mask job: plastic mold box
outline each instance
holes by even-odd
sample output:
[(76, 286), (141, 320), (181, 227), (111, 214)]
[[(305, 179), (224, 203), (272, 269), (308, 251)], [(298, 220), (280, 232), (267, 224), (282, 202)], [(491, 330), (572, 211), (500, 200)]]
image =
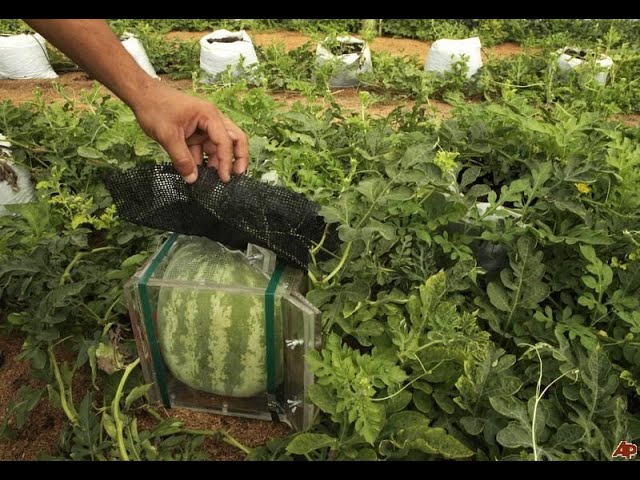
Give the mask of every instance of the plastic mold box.
[[(180, 235), (174, 233), (125, 285), (125, 294), (145, 382), (153, 384), (149, 392), (151, 402), (163, 403), (167, 407), (180, 407), (233, 416), (270, 420), (279, 420), (299, 431), (311, 427), (315, 414), (315, 406), (306, 400), (308, 388), (314, 381), (314, 376), (307, 368), (304, 359), (306, 353), (321, 346), (320, 312), (303, 297), (307, 279), (301, 270), (285, 266), (273, 294), (276, 314), (274, 319), (277, 325), (282, 328), (281, 342), (274, 342), (274, 353), (282, 355), (282, 379), (272, 392), (264, 391), (252, 397), (222, 396), (193, 388), (178, 380), (166, 364), (158, 338), (160, 334), (157, 319), (157, 308), (161, 290), (176, 288), (216, 292), (241, 296), (257, 296), (264, 300), (266, 289), (249, 288), (242, 285), (224, 285), (208, 283), (207, 279), (196, 281), (187, 281), (174, 278), (167, 268), (176, 249), (191, 241), (203, 242), (203, 238)], [(276, 255), (269, 250), (249, 244), (246, 253), (230, 250), (210, 240), (205, 240), (218, 252), (223, 248), (224, 253), (221, 262), (236, 261), (246, 262), (269, 280), (276, 269)], [(184, 269), (195, 268), (195, 265), (185, 265)]]

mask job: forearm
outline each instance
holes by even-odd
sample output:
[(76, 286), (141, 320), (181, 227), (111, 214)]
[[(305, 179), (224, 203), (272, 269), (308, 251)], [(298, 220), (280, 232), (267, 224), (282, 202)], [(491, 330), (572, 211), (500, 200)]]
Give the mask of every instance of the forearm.
[(149, 77), (147, 73), (139, 67), (135, 61), (122, 45), (105, 20), (86, 19), (25, 19), (24, 21), (37, 31), (52, 44), (108, 88), (123, 101), (135, 110), (137, 102), (149, 95), (156, 86), (156, 81)]

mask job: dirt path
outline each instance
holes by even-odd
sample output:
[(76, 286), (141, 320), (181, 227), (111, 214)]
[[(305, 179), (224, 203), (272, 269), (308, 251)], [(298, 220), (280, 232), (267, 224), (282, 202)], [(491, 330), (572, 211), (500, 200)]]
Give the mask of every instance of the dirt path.
[(622, 122), (625, 126), (632, 127), (640, 127), (640, 114), (631, 114), (627, 115), (621, 114), (617, 114), (613, 116), (614, 119)]
[[(98, 84), (98, 95), (112, 94), (109, 90), (90, 79), (83, 72), (62, 73), (57, 81), (49, 80), (0, 80), (0, 101), (7, 99), (16, 104), (20, 104), (34, 100), (36, 96), (35, 90), (39, 89), (43, 99), (47, 103), (64, 101), (64, 97), (55, 89), (55, 82), (63, 87), (66, 95), (73, 100), (80, 100), (89, 93)], [(345, 89), (333, 92), (338, 103), (345, 111), (359, 112), (361, 108), (357, 89)], [(413, 100), (396, 99), (398, 100), (387, 100), (374, 104), (367, 109), (372, 116), (385, 116), (398, 106), (409, 108), (413, 105)], [(297, 101), (306, 101), (302, 95), (294, 92), (272, 93), (273, 98), (289, 107)], [(172, 80), (166, 75), (161, 75), (162, 82), (184, 91), (190, 91), (192, 87), (192, 80)], [(432, 101), (439, 111), (448, 112), (450, 106), (444, 102)]]

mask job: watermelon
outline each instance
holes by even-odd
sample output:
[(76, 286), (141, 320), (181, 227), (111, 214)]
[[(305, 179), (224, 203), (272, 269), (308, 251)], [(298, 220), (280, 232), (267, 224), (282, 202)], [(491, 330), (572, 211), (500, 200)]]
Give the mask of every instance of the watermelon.
[[(241, 252), (228, 250), (222, 245), (205, 238), (195, 237), (176, 245), (170, 255), (162, 278), (167, 281), (189, 283), (184, 286), (164, 286), (160, 288), (157, 306), (157, 322), (159, 342), (163, 358), (169, 370), (178, 380), (197, 390), (232, 397), (251, 397), (265, 391), (267, 387), (265, 328), (265, 304), (264, 293), (270, 278), (253, 266)], [(276, 346), (282, 346), (281, 309), (276, 295), (275, 304)], [(282, 348), (277, 348), (276, 375), (278, 384), (282, 379)], [(240, 291), (221, 291), (212, 285), (243, 287)], [(209, 286), (199, 289), (193, 284)]]

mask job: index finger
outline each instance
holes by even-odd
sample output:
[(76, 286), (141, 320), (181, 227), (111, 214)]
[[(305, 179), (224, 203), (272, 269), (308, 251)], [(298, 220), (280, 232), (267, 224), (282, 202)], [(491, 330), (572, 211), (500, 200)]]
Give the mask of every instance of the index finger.
[(249, 151), (249, 144), (247, 134), (230, 120), (225, 118), (224, 122), (230, 137), (233, 142), (233, 148), (235, 160), (234, 159), (233, 169), (236, 174), (242, 174), (247, 170), (250, 158)]
[(197, 167), (192, 153), (182, 136), (178, 135), (174, 135), (166, 139), (161, 139), (160, 142), (171, 158), (176, 170), (184, 179), (188, 183), (192, 183), (196, 181), (197, 177)]
[(233, 148), (233, 142), (225, 126), (220, 114), (216, 112), (218, 114), (208, 118), (206, 124), (206, 130), (212, 143), (216, 146), (216, 155), (218, 159), (218, 174), (221, 180), (226, 183), (230, 180), (232, 164)]

